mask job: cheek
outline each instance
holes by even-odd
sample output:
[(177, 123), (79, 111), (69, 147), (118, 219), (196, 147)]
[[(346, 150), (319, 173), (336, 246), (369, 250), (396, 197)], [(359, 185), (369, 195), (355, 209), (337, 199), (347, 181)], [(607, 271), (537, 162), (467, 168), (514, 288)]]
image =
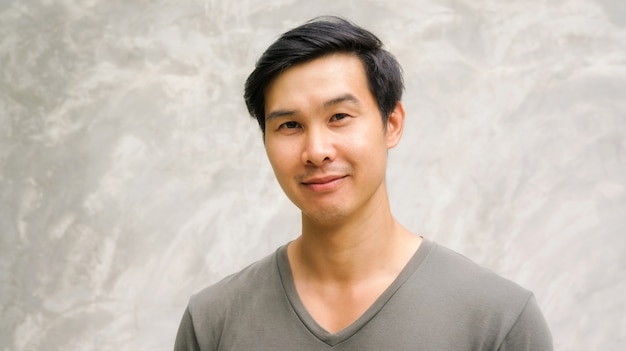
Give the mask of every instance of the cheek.
[(387, 145), (387, 141), (384, 135), (378, 130), (367, 130), (360, 133), (356, 133), (354, 137), (348, 138), (344, 144), (344, 149), (355, 156), (357, 155), (361, 158), (375, 160), (381, 157), (381, 155), (386, 155), (388, 149)]
[(361, 173), (366, 172), (368, 180), (377, 184), (381, 179), (385, 177), (387, 166), (388, 148), (387, 150), (386, 142), (379, 136), (377, 136), (377, 140), (375, 137), (370, 143), (365, 143), (360, 150), (360, 154), (359, 156), (362, 161), (361, 163), (360, 161)]
[(285, 173), (289, 171), (290, 165), (294, 157), (293, 152), (293, 148), (275, 143), (266, 143), (266, 154), (271, 165), (277, 178), (283, 177)]

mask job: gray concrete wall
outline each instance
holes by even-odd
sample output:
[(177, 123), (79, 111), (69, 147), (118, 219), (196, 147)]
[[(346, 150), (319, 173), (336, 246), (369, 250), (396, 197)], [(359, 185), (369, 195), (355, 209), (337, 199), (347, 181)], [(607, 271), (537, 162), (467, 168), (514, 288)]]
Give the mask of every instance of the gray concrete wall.
[(503, 1), (499, 0), (341, 1), (260, 0), (232, 1), (221, 0), (141, 1), (105, 0), (63, 1), (3, 1), (0, 9), (0, 350), (170, 350), (181, 314), (191, 293), (267, 254), (299, 233), (299, 212), (286, 199), (273, 178), (255, 122), (248, 118), (241, 96), (243, 82), (261, 51), (283, 31), (319, 14), (341, 14), (379, 34), (404, 67), (407, 89), (404, 101), (408, 116), (406, 133), (399, 147), (391, 152), (388, 179), (395, 214), (408, 228), (457, 251), (534, 291), (552, 329), (557, 350), (617, 350), (626, 347), (626, 10), (623, 0)]

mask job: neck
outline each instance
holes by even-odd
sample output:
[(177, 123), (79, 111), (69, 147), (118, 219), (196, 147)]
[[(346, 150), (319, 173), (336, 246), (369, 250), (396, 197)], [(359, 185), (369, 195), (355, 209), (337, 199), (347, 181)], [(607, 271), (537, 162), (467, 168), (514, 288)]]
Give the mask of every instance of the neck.
[(376, 273), (389, 274), (393, 275), (399, 273), (413, 254), (419, 245), (420, 239), (401, 226), (392, 216), (386, 195), (383, 200), (376, 202), (369, 208), (362, 210), (348, 218), (344, 218), (331, 223), (313, 220), (303, 214), (302, 223), (302, 236), (292, 243), (289, 248), (290, 261), (293, 269), (314, 280), (342, 284), (350, 284)]

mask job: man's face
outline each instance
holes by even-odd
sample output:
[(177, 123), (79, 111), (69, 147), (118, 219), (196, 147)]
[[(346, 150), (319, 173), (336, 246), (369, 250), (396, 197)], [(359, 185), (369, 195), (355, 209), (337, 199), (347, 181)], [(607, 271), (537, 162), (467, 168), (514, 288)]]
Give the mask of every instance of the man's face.
[(385, 131), (376, 101), (369, 90), (366, 76), (362, 63), (356, 56), (345, 54), (335, 54), (291, 67), (276, 78), (269, 86), (266, 92), (266, 122), (265, 145), (268, 157), (280, 185), (292, 202), (311, 220), (329, 224), (356, 214), (373, 209), (387, 197), (384, 181), (386, 168), (387, 150), (396, 145), (400, 138), (404, 116), (401, 103), (396, 108)]

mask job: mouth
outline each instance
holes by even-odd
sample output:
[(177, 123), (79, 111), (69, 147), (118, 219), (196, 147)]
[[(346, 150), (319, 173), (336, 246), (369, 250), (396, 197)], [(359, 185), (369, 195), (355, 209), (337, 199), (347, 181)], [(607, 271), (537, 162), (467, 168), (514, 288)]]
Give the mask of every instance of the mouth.
[(317, 177), (307, 179), (300, 183), (313, 191), (320, 192), (332, 190), (341, 184), (347, 176), (345, 175), (329, 175), (331, 176)]
[(306, 180), (301, 183), (305, 185), (318, 184), (323, 184), (335, 181), (336, 180), (344, 178), (346, 176), (342, 176), (336, 175), (338, 176), (328, 176), (311, 178)]

